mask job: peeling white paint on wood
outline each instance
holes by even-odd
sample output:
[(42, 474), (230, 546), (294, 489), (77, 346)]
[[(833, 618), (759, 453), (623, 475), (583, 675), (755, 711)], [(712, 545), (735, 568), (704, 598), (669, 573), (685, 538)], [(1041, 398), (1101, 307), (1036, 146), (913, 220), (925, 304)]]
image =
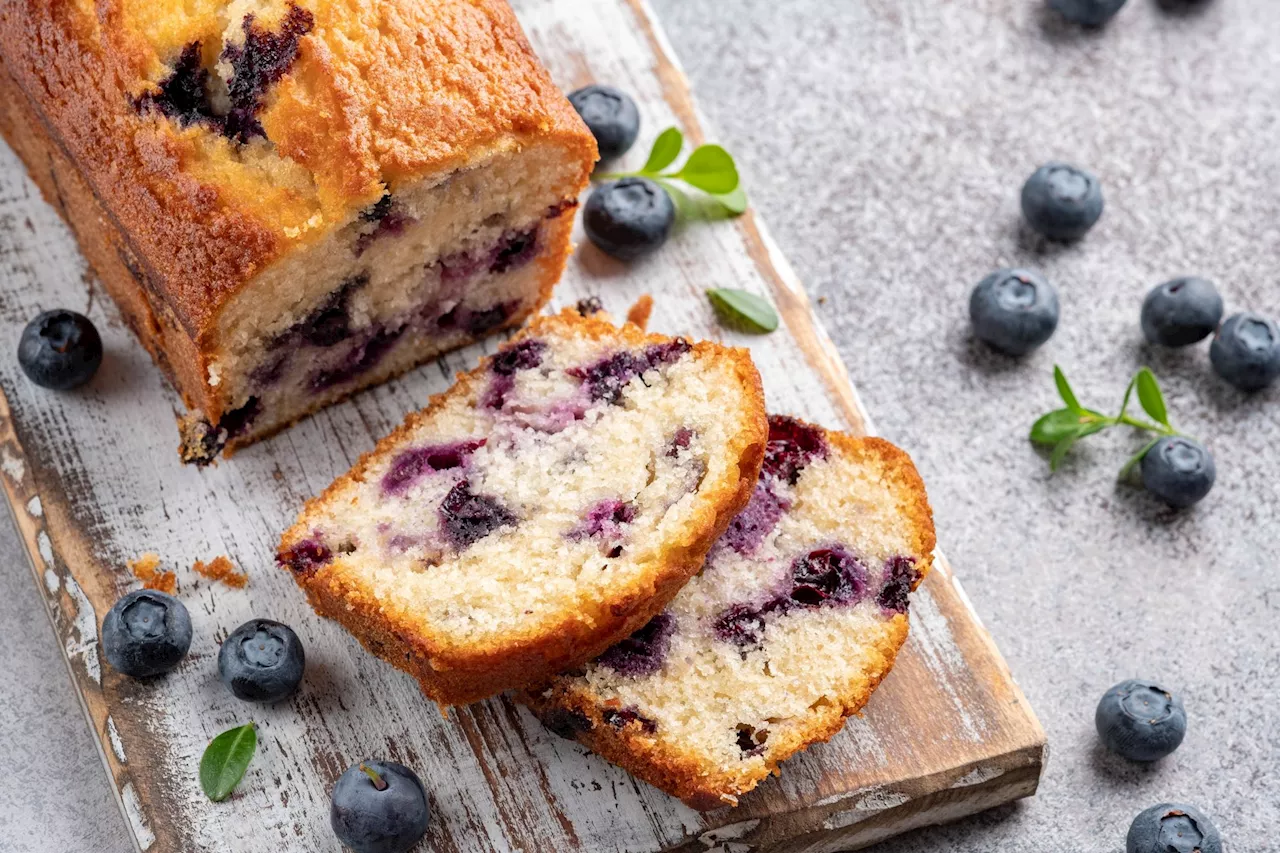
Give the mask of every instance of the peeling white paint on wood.
[(759, 826), (761, 820), (757, 819), (729, 825), (701, 834), (698, 839), (705, 845), (711, 847), (724, 842), (739, 839), (749, 834)]
[[(958, 593), (940, 574), (926, 581), (908, 648), (865, 712), (831, 741), (796, 757), (735, 809), (701, 815), (546, 729), (505, 698), (458, 710), (447, 720), (421, 697), (413, 680), (373, 658), (339, 628), (316, 618), (289, 577), (272, 566), (273, 546), (305, 500), (323, 489), (386, 433), (498, 342), (469, 348), (361, 395), (207, 470), (179, 464), (172, 414), (181, 404), (98, 288), (91, 305), (83, 284), (84, 263), (65, 227), (34, 190), (11, 152), (0, 145), (0, 256), (5, 256), (0, 350), (14, 351), (23, 323), (44, 304), (86, 307), (110, 354), (87, 394), (51, 395), (22, 380), (12, 362), (0, 359), (0, 378), (8, 403), (0, 470), (29, 550), (44, 562), (36, 581), (46, 592), (68, 658), (97, 734), (120, 763), (115, 780), (139, 848), (160, 853), (280, 851), (290, 853), (337, 849), (328, 825), (328, 793), (338, 774), (358, 758), (386, 757), (415, 767), (430, 784), (436, 813), (425, 848), (441, 853), (653, 853), (710, 844), (739, 853), (791, 853), (779, 827), (804, 839), (806, 853), (833, 806), (885, 788), (974, 766), (1008, 767), (1007, 775), (954, 792), (913, 789), (912, 813), (933, 794), (953, 798), (956, 815), (1033, 791), (1044, 737)], [(824, 331), (814, 323), (805, 292), (761, 223), (748, 218), (685, 228), (656, 256), (627, 269), (595, 252), (581, 236), (555, 304), (597, 294), (617, 317), (645, 292), (656, 296), (651, 329), (749, 346), (763, 376), (770, 408), (833, 426), (866, 431), (868, 420)], [(700, 139), (697, 115), (642, 0), (515, 0), (531, 41), (564, 89), (605, 79), (637, 95), (646, 133), (622, 167), (639, 166), (654, 134), (673, 123)], [(195, 626), (192, 654), (176, 671), (153, 683), (101, 677), (96, 616), (135, 583), (124, 562), (149, 550), (159, 553), (167, 567), (226, 553), (252, 577), (246, 591), (206, 583), (180, 589)], [(219, 639), (255, 615), (294, 625), (307, 647), (308, 671), (298, 698), (276, 706), (252, 709), (229, 695), (210, 670)], [(259, 726), (261, 748), (235, 797), (212, 805), (199, 789), (195, 772), (208, 739), (252, 716)], [(718, 326), (704, 290), (727, 286), (763, 294), (777, 304), (785, 326), (768, 337), (742, 334)], [(842, 850), (863, 842), (857, 826), (832, 831)]]
[(126, 783), (121, 790), (121, 796), (124, 812), (132, 830), (137, 847), (142, 851), (148, 851), (154, 844), (156, 839), (145, 817), (136, 791), (132, 783)]
[(101, 670), (98, 653), (97, 621), (93, 606), (74, 577), (68, 576), (64, 583), (74, 609), (72, 629), (75, 636), (68, 636), (65, 642), (65, 650), (69, 658), (81, 657), (86, 672), (90, 679), (97, 684), (101, 684)]
[(25, 465), (24, 460), (17, 456), (8, 448), (4, 448), (0, 453), (0, 470), (10, 478), (16, 482), (21, 482), (25, 476)]
[(972, 770), (952, 783), (951, 788), (962, 788), (982, 784), (1004, 775), (1004, 770), (1000, 767), (988, 765), (982, 765)]
[(118, 761), (123, 764), (127, 762), (126, 756), (122, 740), (113, 718), (108, 716), (106, 725), (107, 729), (108, 739), (113, 753)]

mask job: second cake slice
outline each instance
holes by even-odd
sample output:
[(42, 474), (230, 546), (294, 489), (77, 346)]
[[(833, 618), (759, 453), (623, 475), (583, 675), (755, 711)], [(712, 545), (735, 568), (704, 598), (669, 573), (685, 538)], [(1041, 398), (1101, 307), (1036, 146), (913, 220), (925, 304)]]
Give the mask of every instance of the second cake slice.
[(650, 621), (701, 566), (709, 548), (750, 497), (761, 465), (768, 431), (759, 376), (745, 351), (653, 335), (569, 312), (541, 319), (396, 431), (305, 509), (297, 524), (284, 535), (277, 560), (292, 572), (319, 613), (339, 621), (373, 652), (417, 677), (427, 695), (441, 704), (461, 704), (534, 683), (590, 659)]

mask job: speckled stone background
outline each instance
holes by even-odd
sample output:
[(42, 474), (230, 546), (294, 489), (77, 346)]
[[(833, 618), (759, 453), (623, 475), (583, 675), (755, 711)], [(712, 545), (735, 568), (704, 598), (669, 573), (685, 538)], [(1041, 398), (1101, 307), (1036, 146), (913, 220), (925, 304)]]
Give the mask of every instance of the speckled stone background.
[[(1216, 819), (1234, 851), (1274, 850), (1280, 781), (1280, 566), (1272, 543), (1280, 529), (1280, 388), (1246, 398), (1212, 376), (1205, 344), (1179, 353), (1144, 347), (1136, 319), (1146, 289), (1175, 274), (1198, 273), (1217, 281), (1230, 307), (1280, 315), (1280, 10), (1277, 0), (1208, 0), (1190, 11), (1168, 11), (1155, 0), (1132, 0), (1105, 32), (1082, 32), (1065, 26), (1032, 0), (653, 0), (718, 137), (737, 155), (752, 198), (811, 291), (882, 434), (912, 451), (930, 488), (941, 542), (1050, 734), (1051, 761), (1036, 799), (948, 827), (919, 832), (877, 848), (885, 853), (1119, 851), (1131, 816), (1165, 798), (1195, 802)], [(0, 522), (0, 630), (7, 657), (0, 678), (0, 841), (2, 851), (127, 851), (125, 831), (10, 523)], [(1061, 363), (1087, 405), (1114, 409), (1133, 370), (1148, 363), (1165, 384), (1176, 425), (1206, 441), (1217, 457), (1218, 485), (1193, 511), (1174, 514), (1113, 477), (1140, 439), (1126, 434), (1095, 436), (1055, 476), (1024, 437), (1034, 417), (1055, 405), (1050, 369)], [(1061, 289), (1064, 319), (1054, 340), (1023, 362), (992, 355), (969, 337), (967, 292), (990, 268), (1011, 264), (1040, 266)], [(1191, 729), (1180, 751), (1155, 767), (1133, 766), (1098, 749), (1091, 719), (1096, 698), (1113, 682), (1132, 675), (1158, 678), (1185, 697)], [(1055, 157), (1087, 165), (1103, 180), (1108, 209), (1096, 230), (1078, 246), (1045, 245), (1019, 228), (1019, 185), (1038, 163)]]

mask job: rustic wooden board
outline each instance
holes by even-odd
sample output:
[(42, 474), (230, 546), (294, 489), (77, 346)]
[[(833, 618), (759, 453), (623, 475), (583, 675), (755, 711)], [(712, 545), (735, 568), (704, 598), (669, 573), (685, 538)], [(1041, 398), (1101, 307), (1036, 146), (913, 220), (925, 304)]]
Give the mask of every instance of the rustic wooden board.
[[(41, 307), (85, 308), (103, 332), (109, 358), (88, 390), (51, 394), (26, 383), (12, 358), (0, 358), (0, 473), (43, 594), (138, 848), (147, 851), (327, 851), (339, 848), (328, 827), (328, 790), (345, 766), (363, 756), (387, 756), (416, 767), (432, 792), (436, 812), (427, 847), (435, 851), (563, 851), (567, 853), (655, 853), (659, 851), (831, 851), (857, 848), (910, 828), (966, 815), (1035, 792), (1045, 752), (1044, 734), (944, 558), (914, 599), (909, 647), (867, 710), (830, 743), (797, 758), (735, 808), (701, 815), (547, 731), (505, 697), (441, 716), (407, 677), (371, 657), (337, 627), (314, 617), (290, 578), (270, 564), (274, 544), (301, 505), (481, 353), (475, 346), (339, 406), (203, 472), (179, 465), (173, 416), (180, 403), (96, 287), (64, 225), (37, 194), (12, 152), (0, 145), (0, 351), (13, 353), (23, 324)], [(653, 260), (625, 268), (584, 245), (572, 262), (557, 303), (596, 293), (616, 315), (646, 292), (658, 296), (651, 327), (665, 332), (724, 339), (750, 347), (765, 379), (770, 408), (861, 432), (870, 424), (827, 337), (813, 319), (803, 289), (757, 219), (749, 215), (733, 222), (688, 227)], [(518, 0), (515, 4), (535, 46), (565, 89), (596, 80), (615, 83), (638, 95), (646, 125), (640, 150), (661, 127), (678, 123), (695, 140), (703, 134), (685, 83), (644, 0)], [(100, 661), (97, 626), (114, 599), (136, 585), (124, 562), (154, 550), (177, 575), (196, 628), (192, 654), (178, 671), (153, 683), (120, 678)], [(250, 616), (271, 616), (297, 627), (308, 647), (308, 673), (299, 697), (275, 708), (252, 707), (233, 699), (216, 678), (216, 644)], [(252, 718), (260, 725), (261, 748), (238, 794), (223, 804), (209, 804), (195, 781), (199, 754), (213, 734)], [(770, 295), (784, 315), (785, 328), (768, 337), (737, 336), (718, 327), (702, 292), (712, 286), (739, 286)], [(188, 569), (194, 560), (226, 553), (249, 572), (251, 584), (242, 592), (199, 578)]]

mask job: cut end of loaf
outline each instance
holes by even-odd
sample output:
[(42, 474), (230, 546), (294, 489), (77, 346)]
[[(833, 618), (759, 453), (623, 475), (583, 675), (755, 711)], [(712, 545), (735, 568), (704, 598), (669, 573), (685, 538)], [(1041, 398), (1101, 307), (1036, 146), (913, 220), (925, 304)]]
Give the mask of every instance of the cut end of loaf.
[(712, 549), (704, 568), (657, 618), (577, 674), (562, 676), (522, 697), (554, 732), (579, 740), (633, 773), (701, 810), (735, 804), (789, 756), (838, 732), (847, 716), (860, 710), (890, 668), (907, 634), (908, 596), (930, 567), (935, 535), (922, 483), (905, 454), (879, 439), (857, 439), (775, 416), (761, 476), (751, 500)]
[(565, 264), (576, 201), (576, 165), (555, 148), (536, 148), (497, 156), (484, 166), (455, 174), (434, 183), (407, 187), (386, 195), (338, 233), (260, 275), (229, 303), (221, 315), (217, 354), (208, 363), (208, 380), (223, 406), (214, 418), (192, 418), (184, 430), (184, 458), (203, 463), (224, 447), (235, 449), (268, 435), (307, 414), (492, 332), (518, 324), (544, 305)]
[(466, 702), (536, 682), (589, 660), (651, 619), (700, 566), (710, 545), (749, 498), (763, 455), (766, 431), (759, 377), (744, 351), (653, 335), (568, 311), (556, 317), (544, 317), (408, 422), (310, 506), (283, 540), (278, 559), (307, 591), (320, 613), (338, 619), (375, 652), (419, 677), (427, 694), (443, 704)]

